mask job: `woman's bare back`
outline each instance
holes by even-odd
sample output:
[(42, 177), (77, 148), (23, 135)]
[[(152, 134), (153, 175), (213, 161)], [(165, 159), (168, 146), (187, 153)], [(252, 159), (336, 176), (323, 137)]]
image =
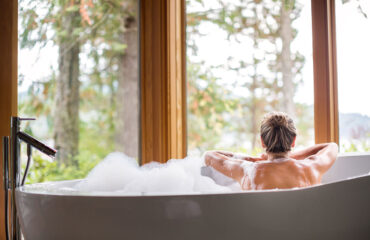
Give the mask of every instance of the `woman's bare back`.
[(275, 188), (283, 189), (299, 187), (305, 187), (321, 183), (322, 176), (332, 165), (337, 157), (338, 149), (336, 143), (326, 143), (324, 144), (319, 144), (291, 154), (288, 157), (276, 159), (270, 159), (263, 157), (256, 158), (250, 157), (240, 157), (236, 154), (220, 151), (210, 151), (205, 153), (205, 163), (223, 174), (232, 178), (240, 183), (242, 189), (247, 190), (276, 189)]
[(297, 161), (299, 160), (289, 159), (278, 159), (270, 161), (262, 161), (253, 163), (253, 165), (248, 167), (254, 168), (250, 172), (254, 174), (245, 174), (244, 179), (242, 179), (241, 186), (244, 190), (251, 190), (274, 189), (278, 188), (281, 189), (285, 189), (299, 187), (305, 187), (320, 183), (317, 173), (310, 167), (310, 162), (303, 160)]

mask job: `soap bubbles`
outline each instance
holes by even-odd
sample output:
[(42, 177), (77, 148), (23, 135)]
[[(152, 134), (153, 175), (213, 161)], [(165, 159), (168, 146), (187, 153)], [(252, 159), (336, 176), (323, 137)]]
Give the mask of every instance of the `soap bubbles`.
[(153, 162), (144, 165), (140, 167), (136, 161), (122, 153), (115, 152), (110, 154), (90, 172), (86, 178), (74, 186), (76, 191), (89, 192), (113, 192), (125, 195), (143, 195), (178, 194), (209, 193), (222, 192), (242, 191), (239, 184), (211, 168), (205, 167), (203, 159), (199, 157), (189, 157), (182, 159), (173, 159), (164, 164)]

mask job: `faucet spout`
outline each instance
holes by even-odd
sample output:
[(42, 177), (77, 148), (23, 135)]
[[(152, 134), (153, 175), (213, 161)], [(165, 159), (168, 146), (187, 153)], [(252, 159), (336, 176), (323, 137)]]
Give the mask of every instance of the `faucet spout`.
[(17, 136), (19, 139), (35, 148), (47, 155), (54, 158), (57, 152), (58, 151), (54, 149), (50, 147), (39, 141), (31, 136), (23, 132), (19, 131), (17, 134)]
[[(10, 146), (11, 156), (9, 156), (9, 137), (3, 138), (4, 164), (4, 174), (5, 200), (5, 208), (6, 236), (7, 240), (22, 240), (15, 201), (15, 192), (16, 188), (22, 186), (25, 181), (31, 159), (31, 147), (33, 147), (44, 153), (50, 157), (55, 157), (57, 151), (41, 142), (29, 135), (21, 131), (20, 130), (20, 122), (26, 120), (36, 120), (33, 118), (27, 118), (11, 117), (11, 134), (10, 138), (11, 142)], [(20, 178), (21, 171), (20, 162), (20, 145), (21, 141), (27, 143), (27, 154), (28, 158), (24, 176), (22, 180)], [(10, 200), (8, 203), (8, 192), (10, 196)]]

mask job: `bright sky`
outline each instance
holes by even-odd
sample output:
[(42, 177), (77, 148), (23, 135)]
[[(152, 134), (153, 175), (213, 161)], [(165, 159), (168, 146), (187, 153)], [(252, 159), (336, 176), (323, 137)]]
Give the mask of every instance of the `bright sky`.
[[(370, 101), (370, 95), (368, 92), (370, 88), (370, 67), (369, 63), (370, 49), (370, 1), (364, 0), (360, 1), (363, 9), (368, 15), (368, 19), (358, 12), (357, 7), (357, 0), (343, 5), (340, 0), (336, 0), (337, 30), (337, 46), (339, 98), (339, 111), (345, 113), (351, 113), (356, 112), (370, 116), (370, 107), (367, 106)], [(299, 0), (303, 5), (301, 16), (293, 25), (300, 30), (292, 46), (292, 50), (298, 50), (306, 57), (306, 61), (303, 71), (303, 78), (304, 82), (298, 90), (295, 101), (313, 104), (313, 81), (312, 58), (312, 42), (311, 11), (309, 1)], [(19, 74), (24, 76), (24, 82), (19, 89), (20, 93), (25, 91), (32, 81), (36, 81), (45, 78), (50, 75), (50, 68), (57, 68), (57, 48), (49, 46), (42, 50), (38, 59), (38, 50), (19, 50)], [(209, 37), (200, 39), (196, 42), (199, 48), (199, 53), (202, 57), (207, 56), (204, 60), (210, 65), (222, 63), (230, 56), (243, 56), (247, 57), (244, 51), (234, 47), (225, 45), (225, 35), (208, 25)], [(229, 76), (234, 78), (233, 73), (226, 73)]]
[(366, 0), (360, 1), (362, 9), (367, 13), (368, 19), (358, 12), (356, 1), (342, 5), (340, 1), (336, 1), (337, 6), (336, 10), (337, 22), (337, 44), (338, 78), (339, 111), (344, 113), (355, 112), (361, 113), (370, 116), (370, 109), (369, 105), (370, 101), (370, 96), (369, 92), (370, 88), (370, 63), (369, 59), (370, 55), (370, 1)]
[[(367, 105), (370, 101), (370, 96), (367, 92), (370, 87), (370, 69), (368, 60), (370, 55), (370, 19), (365, 18), (357, 9), (357, 0), (343, 5), (341, 1), (336, 1), (337, 21), (337, 44), (339, 99), (339, 110), (343, 113), (352, 113), (356, 112), (370, 116), (370, 109)], [(311, 7), (309, 1), (299, 0), (298, 2), (303, 5), (301, 15), (294, 23), (294, 27), (298, 29), (298, 34), (292, 45), (292, 51), (298, 51), (305, 56), (306, 61), (302, 71), (303, 81), (295, 96), (295, 101), (309, 104), (313, 104), (313, 73), (312, 50), (312, 40)], [(205, 24), (199, 29), (207, 36), (197, 39), (198, 53), (199, 57), (193, 59), (198, 60), (203, 59), (206, 65), (222, 65), (229, 56), (239, 58), (244, 58), (252, 57), (247, 55), (250, 43), (246, 40), (240, 44), (231, 44), (226, 38), (226, 34), (219, 30), (212, 24)], [(364, 0), (360, 2), (363, 9), (370, 17), (370, 1)], [(232, 72), (222, 72), (222, 78), (228, 79), (238, 77)], [(211, 4), (212, 1), (207, 1), (207, 8), (212, 9), (218, 9), (217, 3)], [(199, 11), (196, 7), (187, 10), (193, 12)]]

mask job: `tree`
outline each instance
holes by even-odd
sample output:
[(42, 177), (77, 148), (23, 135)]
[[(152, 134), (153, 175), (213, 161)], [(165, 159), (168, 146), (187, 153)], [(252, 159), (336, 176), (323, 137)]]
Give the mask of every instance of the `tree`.
[[(81, 16), (84, 12), (84, 1), (70, 1), (64, 0), (60, 1), (52, 0), (47, 0), (35, 4), (29, 1), (23, 1), (24, 6), (28, 6), (28, 8), (21, 7), (22, 26), (23, 30), (21, 37), (21, 48), (27, 47), (32, 48), (39, 44), (40, 48), (51, 42), (58, 46), (59, 51), (58, 62), (58, 71), (55, 85), (53, 85), (55, 94), (54, 107), (49, 107), (54, 109), (53, 114), (54, 124), (54, 136), (55, 146), (59, 151), (57, 158), (60, 163), (69, 164), (76, 163), (75, 158), (78, 152), (79, 106), (79, 65), (80, 41), (79, 36), (82, 18)], [(43, 8), (47, 11), (38, 11), (38, 7)]]
[[(31, 93), (22, 105), (28, 112), (42, 116), (46, 114), (51, 123), (49, 127), (54, 130), (54, 143), (60, 154), (57, 159), (61, 163), (67, 165), (76, 165), (81, 156), (86, 156), (86, 151), (91, 152), (90, 159), (96, 152), (101, 157), (114, 149), (124, 151), (130, 155), (137, 157), (138, 153), (138, 75), (137, 0), (131, 0), (40, 0), (36, 2), (27, 0), (23, 0), (20, 5), (21, 29), (25, 29), (21, 35), (21, 48), (42, 48), (49, 43), (59, 48), (58, 65), (51, 77), (30, 86)], [(43, 99), (35, 92), (43, 92)], [(96, 141), (89, 141), (92, 137)], [(41, 101), (46, 101), (44, 105)]]
[[(296, 30), (292, 28), (292, 23), (299, 15), (301, 6), (295, 3), (289, 4), (284, 1), (252, 1), (248, 0), (232, 1), (215, 1), (211, 4), (207, 1), (188, 1), (188, 5), (198, 5), (198, 9), (204, 10), (188, 13), (189, 38), (193, 40), (188, 42), (188, 47), (194, 50), (192, 56), (197, 56), (196, 38), (202, 38), (200, 28), (205, 23), (212, 23), (227, 34), (228, 41), (235, 45), (250, 44), (244, 58), (229, 57), (228, 63), (222, 66), (211, 67), (206, 71), (212, 71), (212, 68), (222, 69), (226, 72), (234, 71), (239, 78), (230, 80), (233, 89), (245, 89), (245, 96), (234, 94), (233, 98), (237, 101), (242, 113), (238, 114), (229, 113), (231, 118), (229, 126), (222, 127), (224, 132), (234, 133), (235, 144), (241, 145), (241, 142), (246, 141), (250, 143), (250, 149), (254, 149), (259, 141), (258, 135), (259, 129), (259, 123), (264, 113), (273, 110), (285, 111), (292, 115), (296, 114), (296, 105), (293, 100), (296, 87), (299, 83), (297, 80), (305, 59), (297, 52), (292, 52), (290, 46), (296, 35)], [(207, 9), (207, 4), (213, 6), (217, 4), (221, 8)], [(222, 88), (229, 88), (225, 84)], [(201, 145), (202, 141), (197, 143)]]
[(280, 34), (282, 42), (281, 57), (281, 68), (283, 84), (283, 89), (282, 87), (283, 95), (283, 103), (282, 105), (285, 112), (292, 116), (295, 116), (294, 95), (296, 87), (293, 81), (293, 71), (292, 73), (293, 66), (293, 62), (291, 58), (291, 54), (290, 46), (293, 40), (293, 31), (291, 23), (291, 18), (292, 10), (287, 6), (282, 5), (280, 9)]
[(74, 30), (79, 28), (81, 20), (80, 13), (77, 11), (66, 12), (68, 13), (61, 15), (57, 21), (60, 25), (56, 27), (63, 30), (59, 32), (56, 42), (59, 47), (59, 54), (58, 58), (59, 66), (59, 73), (56, 82), (55, 110), (54, 113), (54, 133), (55, 147), (58, 151), (57, 158), (58, 161), (67, 165), (73, 164), (77, 164), (76, 157), (78, 153), (79, 133), (79, 81), (80, 73), (79, 69), (80, 65), (79, 57), (80, 51), (80, 42), (77, 35)]
[(139, 102), (138, 65), (138, 30), (137, 7), (137, 1), (130, 0), (126, 2), (124, 10), (127, 13), (122, 16), (122, 20), (125, 31), (120, 34), (121, 42), (126, 45), (125, 51), (118, 56), (118, 77), (117, 102), (122, 103), (123, 104), (117, 107), (116, 132), (116, 140), (115, 145), (117, 150), (124, 152), (129, 156), (137, 158), (139, 153), (138, 152), (139, 140), (138, 142), (139, 116)]
[(232, 110), (236, 108), (236, 101), (231, 97), (231, 92), (223, 88), (215, 77), (208, 71), (203, 72), (199, 65), (188, 61), (187, 66), (188, 71), (187, 78), (188, 106), (188, 143), (188, 149), (197, 149), (202, 152), (215, 146), (221, 139), (222, 135), (222, 129), (230, 124), (228, 122), (224, 117), (224, 115), (232, 112)]

